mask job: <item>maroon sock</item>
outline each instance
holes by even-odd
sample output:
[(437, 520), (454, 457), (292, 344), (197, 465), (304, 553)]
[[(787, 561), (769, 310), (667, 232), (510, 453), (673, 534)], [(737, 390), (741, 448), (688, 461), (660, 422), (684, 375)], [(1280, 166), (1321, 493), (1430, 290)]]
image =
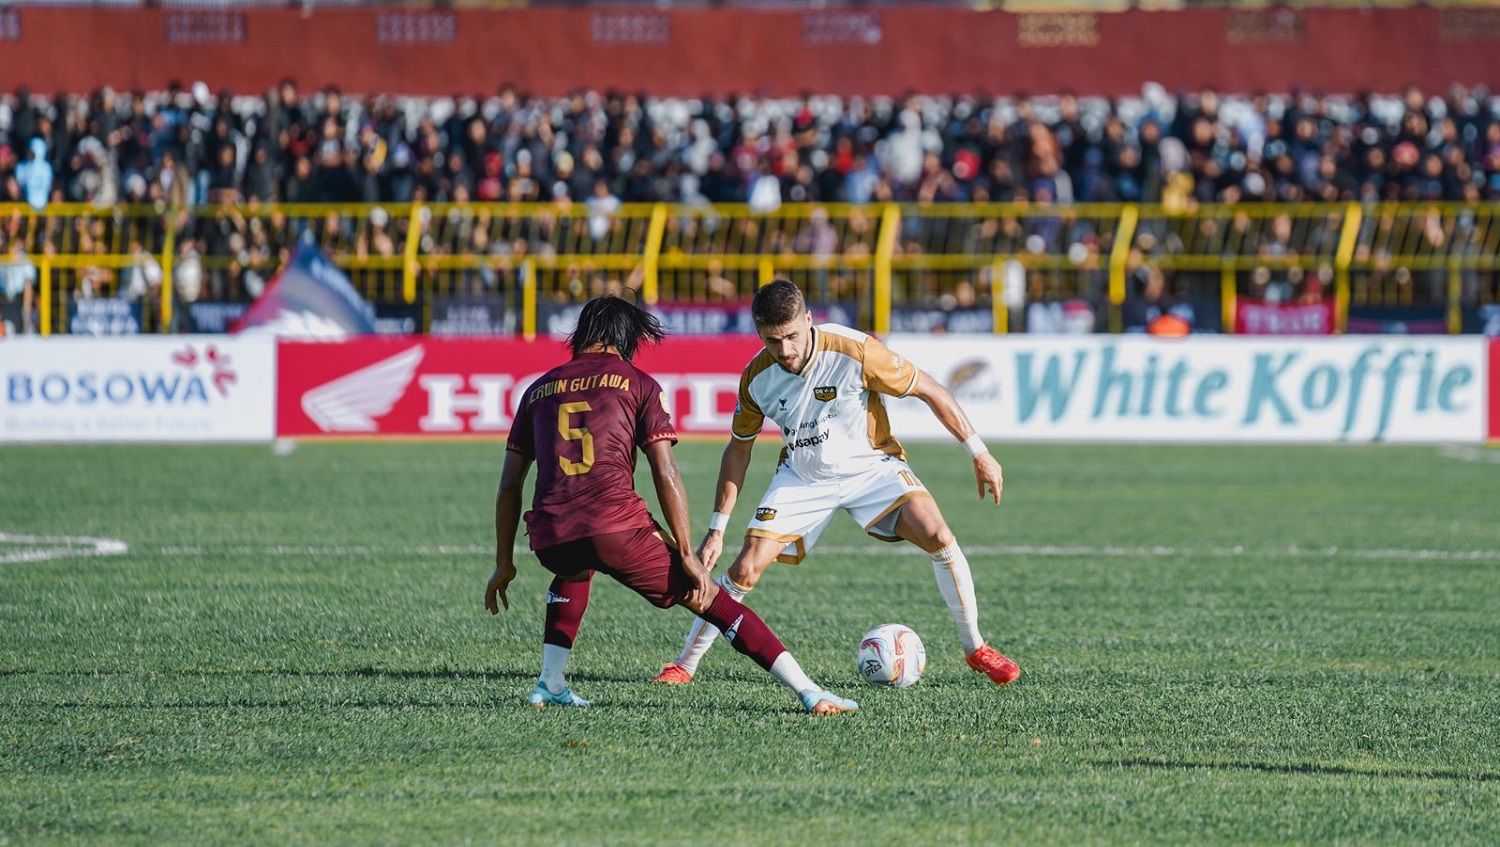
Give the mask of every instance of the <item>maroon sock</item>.
[(701, 616), (704, 620), (718, 628), (735, 650), (750, 657), (765, 670), (769, 671), (773, 663), (786, 649), (777, 636), (755, 612), (730, 596), (728, 591), (720, 590), (708, 608)]
[(593, 572), (582, 579), (567, 581), (555, 577), (548, 591), (544, 631), (544, 643), (571, 649), (580, 627), (588, 602)]

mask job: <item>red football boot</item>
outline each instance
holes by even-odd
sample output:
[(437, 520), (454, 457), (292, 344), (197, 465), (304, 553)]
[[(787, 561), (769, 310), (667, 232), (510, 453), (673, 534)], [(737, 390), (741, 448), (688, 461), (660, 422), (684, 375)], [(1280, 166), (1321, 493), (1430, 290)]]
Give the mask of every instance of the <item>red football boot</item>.
[(654, 679), (654, 682), (663, 684), (676, 685), (689, 684), (694, 676), (678, 663), (668, 663)]
[(985, 673), (996, 685), (1007, 685), (1018, 679), (1021, 673), (1019, 666), (1013, 661), (986, 644), (966, 656), (967, 664), (976, 672)]

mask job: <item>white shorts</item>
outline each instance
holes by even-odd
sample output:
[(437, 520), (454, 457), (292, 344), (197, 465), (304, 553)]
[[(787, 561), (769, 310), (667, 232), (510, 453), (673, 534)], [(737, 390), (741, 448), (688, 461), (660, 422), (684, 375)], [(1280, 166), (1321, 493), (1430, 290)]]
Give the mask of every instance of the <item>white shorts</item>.
[(778, 468), (747, 530), (747, 536), (767, 538), (784, 542), (785, 548), (776, 560), (789, 564), (799, 564), (813, 547), (838, 510), (844, 509), (873, 537), (887, 541), (900, 541), (894, 530), (901, 507), (913, 499), (931, 496), (905, 460), (888, 456), (864, 472), (816, 482), (807, 482), (787, 464)]

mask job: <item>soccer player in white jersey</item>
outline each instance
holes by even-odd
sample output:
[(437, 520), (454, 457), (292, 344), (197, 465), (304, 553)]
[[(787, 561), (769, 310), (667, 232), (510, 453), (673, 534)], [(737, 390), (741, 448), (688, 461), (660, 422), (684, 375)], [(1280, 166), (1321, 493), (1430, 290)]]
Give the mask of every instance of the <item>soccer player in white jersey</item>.
[[(718, 584), (738, 600), (750, 593), (774, 560), (797, 565), (811, 551), (837, 511), (844, 510), (873, 537), (887, 541), (907, 540), (929, 555), (940, 591), (955, 621), (968, 665), (1003, 686), (1021, 675), (1018, 665), (987, 644), (979, 633), (975, 593), (968, 563), (934, 500), (907, 463), (902, 448), (892, 436), (881, 396), (920, 398), (971, 455), (980, 498), (1001, 502), (1002, 471), (947, 388), (872, 337), (837, 324), (813, 324), (801, 291), (789, 281), (777, 280), (759, 290), (751, 308), (764, 348), (743, 371), (731, 437), (721, 462), (714, 512), (698, 555), (711, 570), (723, 551), (723, 533), (742, 487), (755, 441), (767, 416), (780, 427), (785, 442), (777, 470), (749, 525), (743, 547)], [(657, 683), (690, 683), (700, 661), (719, 632), (699, 618), (690, 627), (682, 653), (656, 676)]]

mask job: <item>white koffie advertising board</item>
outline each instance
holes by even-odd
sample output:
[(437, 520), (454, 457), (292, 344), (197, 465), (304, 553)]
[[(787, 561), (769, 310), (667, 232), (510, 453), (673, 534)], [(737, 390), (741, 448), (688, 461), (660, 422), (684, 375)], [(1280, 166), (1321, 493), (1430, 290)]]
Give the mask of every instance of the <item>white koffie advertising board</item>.
[[(1484, 439), (1487, 389), (1483, 339), (1471, 338), (1377, 336), (1267, 340), (1227, 337), (1171, 339), (1144, 337), (955, 337), (894, 334), (887, 343), (951, 388), (983, 436), (1003, 439), (1298, 442), (1472, 442)], [(916, 438), (944, 436), (934, 417), (915, 399), (891, 403), (892, 428), (898, 435)]]
[(10, 339), (0, 343), (0, 442), (106, 441), (267, 441), (274, 437), (275, 345), (271, 338), (233, 338), (214, 336), (182, 336), (96, 339), (84, 338)]

